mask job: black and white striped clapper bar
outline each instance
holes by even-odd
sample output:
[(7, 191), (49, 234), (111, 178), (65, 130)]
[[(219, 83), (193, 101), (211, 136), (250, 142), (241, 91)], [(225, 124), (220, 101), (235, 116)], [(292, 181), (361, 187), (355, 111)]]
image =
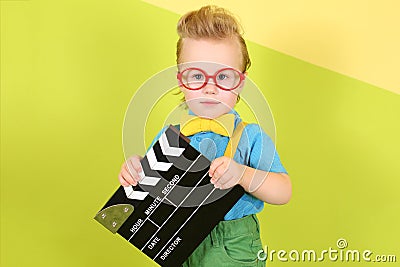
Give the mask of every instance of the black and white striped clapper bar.
[(137, 186), (120, 187), (94, 218), (112, 232), (120, 235), (161, 266), (180, 266), (211, 231), (244, 193), (242, 187), (236, 186), (228, 190), (215, 189), (211, 183), (208, 173), (211, 162), (189, 144), (189, 139), (183, 135), (173, 126), (169, 126), (141, 161), (142, 169), (141, 180)]

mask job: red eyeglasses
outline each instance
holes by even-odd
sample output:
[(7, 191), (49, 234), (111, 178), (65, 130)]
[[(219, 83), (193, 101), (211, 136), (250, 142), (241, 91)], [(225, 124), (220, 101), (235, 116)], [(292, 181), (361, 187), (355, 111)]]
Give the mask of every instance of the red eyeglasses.
[(233, 68), (224, 68), (219, 70), (213, 75), (209, 75), (203, 70), (199, 68), (188, 68), (179, 73), (178, 71), (177, 78), (181, 85), (190, 90), (198, 90), (203, 88), (207, 85), (210, 78), (213, 80), (215, 85), (219, 88), (223, 90), (230, 91), (235, 89), (240, 86), (240, 85), (245, 78), (244, 74)]

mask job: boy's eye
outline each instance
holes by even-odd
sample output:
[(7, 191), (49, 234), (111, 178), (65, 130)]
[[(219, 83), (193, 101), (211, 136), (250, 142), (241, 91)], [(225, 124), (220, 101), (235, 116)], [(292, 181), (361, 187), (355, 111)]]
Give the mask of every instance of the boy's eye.
[(197, 80), (203, 80), (204, 79), (204, 75), (202, 74), (194, 74), (192, 77)]
[(229, 77), (225, 74), (222, 74), (222, 73), (218, 75), (218, 80), (223, 80), (228, 78)]

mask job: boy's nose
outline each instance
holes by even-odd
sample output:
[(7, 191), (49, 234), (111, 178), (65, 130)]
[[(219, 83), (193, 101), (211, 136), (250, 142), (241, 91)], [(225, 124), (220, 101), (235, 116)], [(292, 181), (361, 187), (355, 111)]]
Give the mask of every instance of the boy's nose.
[(216, 94), (218, 93), (218, 89), (216, 85), (215, 85), (213, 81), (210, 80), (204, 88), (203, 91), (206, 94)]

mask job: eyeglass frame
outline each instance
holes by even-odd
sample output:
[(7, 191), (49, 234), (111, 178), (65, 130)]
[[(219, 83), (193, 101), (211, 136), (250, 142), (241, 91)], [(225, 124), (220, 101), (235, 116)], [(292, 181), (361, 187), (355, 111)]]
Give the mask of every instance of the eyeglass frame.
[[(204, 70), (200, 68), (192, 67), (193, 68), (188, 68), (178, 72), (177, 74), (177, 78), (179, 82), (179, 85), (181, 85), (186, 88), (186, 89), (195, 91), (203, 88), (209, 83), (210, 77), (214, 81), (214, 85), (218, 87), (220, 89), (226, 91), (230, 91), (234, 90), (240, 86), (245, 79), (245, 76), (243, 72), (241, 72), (234, 68), (223, 68), (214, 73), (214, 75), (208, 75), (208, 73)], [(225, 70), (233, 70), (239, 74), (240, 81), (239, 82), (236, 86), (230, 89), (224, 88), (219, 85), (218, 84), (216, 80), (217, 74), (218, 74), (223, 71), (227, 71)], [(182, 82), (182, 73), (189, 70), (197, 70), (205, 74), (205, 80), (202, 85), (198, 88), (194, 89), (187, 86)]]

